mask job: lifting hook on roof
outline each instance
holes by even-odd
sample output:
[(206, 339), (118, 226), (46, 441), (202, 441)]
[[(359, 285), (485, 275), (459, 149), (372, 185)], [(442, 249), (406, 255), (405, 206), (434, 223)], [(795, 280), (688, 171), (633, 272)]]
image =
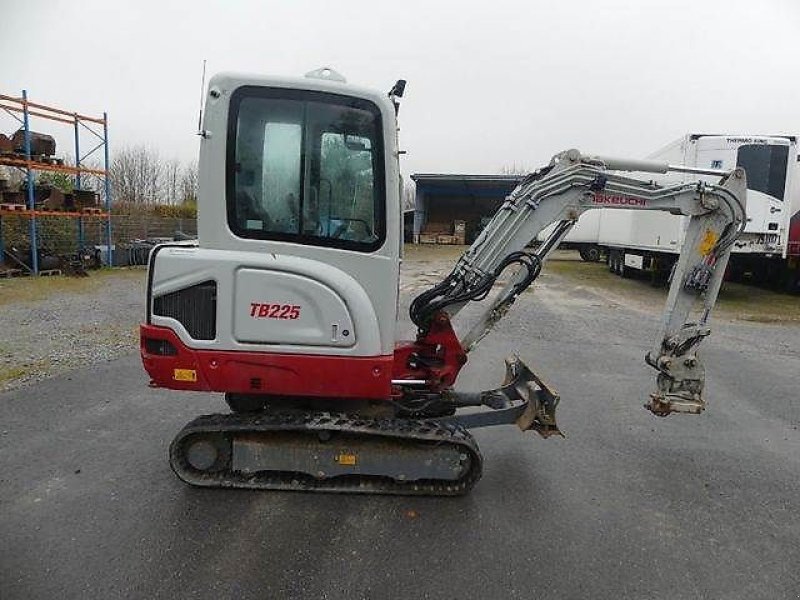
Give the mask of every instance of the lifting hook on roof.
[(339, 82), (342, 83), (346, 83), (346, 78), (335, 70), (329, 67), (321, 67), (321, 68), (307, 72), (305, 75), (306, 78), (320, 79)]

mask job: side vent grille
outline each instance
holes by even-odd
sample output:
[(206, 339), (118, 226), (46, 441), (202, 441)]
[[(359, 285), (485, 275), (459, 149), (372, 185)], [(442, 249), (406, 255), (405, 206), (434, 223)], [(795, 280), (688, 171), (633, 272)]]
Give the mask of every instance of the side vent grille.
[(159, 296), (154, 298), (153, 311), (155, 315), (173, 318), (181, 323), (193, 339), (200, 340), (213, 340), (216, 336), (216, 307), (217, 287), (215, 281), (206, 281), (187, 288)]
[(153, 339), (145, 339), (145, 350), (150, 354), (164, 356), (176, 356), (178, 353), (176, 348), (167, 340)]

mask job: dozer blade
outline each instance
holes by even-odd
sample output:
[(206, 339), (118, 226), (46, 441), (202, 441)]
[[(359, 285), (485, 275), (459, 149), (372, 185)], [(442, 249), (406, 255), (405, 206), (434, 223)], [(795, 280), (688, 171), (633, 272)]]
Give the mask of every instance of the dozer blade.
[(481, 476), (482, 458), (473, 437), (461, 425), (434, 420), (392, 419), (370, 419), (333, 413), (258, 415), (219, 414), (202, 416), (187, 425), (174, 439), (170, 448), (170, 463), (176, 474), (190, 485), (209, 487), (415, 495), (459, 495), (467, 492)]
[(556, 423), (555, 414), (560, 398), (556, 392), (532, 371), (516, 355), (506, 359), (506, 377), (501, 389), (516, 393), (519, 398), (526, 402), (526, 409), (516, 422), (522, 431), (533, 430), (545, 438), (554, 435), (564, 436)]
[(460, 392), (450, 392), (450, 398), (455, 402), (467, 406), (483, 406), (492, 409), (466, 414), (461, 414), (448, 418), (449, 422), (457, 423), (468, 429), (498, 425), (515, 424), (523, 431), (533, 430), (545, 438), (555, 435), (565, 437), (557, 425), (555, 414), (560, 399), (556, 391), (530, 370), (518, 356), (512, 355), (505, 359), (506, 367), (505, 379), (499, 388), (478, 393)]

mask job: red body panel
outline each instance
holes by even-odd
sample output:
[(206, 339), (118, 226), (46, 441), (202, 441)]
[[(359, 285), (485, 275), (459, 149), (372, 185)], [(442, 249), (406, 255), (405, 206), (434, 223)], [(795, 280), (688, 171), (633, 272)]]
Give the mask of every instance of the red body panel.
[[(442, 313), (434, 319), (428, 331), (416, 341), (399, 342), (393, 355), (370, 357), (350, 357), (196, 349), (186, 346), (172, 329), (146, 324), (140, 326), (141, 353), (144, 366), (151, 378), (151, 386), (182, 390), (348, 399), (389, 399), (401, 391), (392, 388), (391, 379), (426, 380), (430, 391), (438, 391), (453, 385), (466, 357), (447, 316)], [(154, 351), (159, 342), (167, 342), (170, 346), (162, 346), (160, 351)]]
[[(200, 350), (187, 347), (170, 328), (141, 324), (141, 353), (144, 366), (151, 378), (153, 386), (183, 390), (317, 397), (365, 399), (388, 399), (391, 395), (391, 382), (394, 356), (360, 357), (346, 357), (255, 352)], [(146, 340), (162, 340), (170, 343), (177, 353), (169, 355), (149, 353), (146, 346)], [(195, 381), (176, 379), (176, 369), (184, 371), (184, 376), (194, 372)]]
[(439, 391), (453, 385), (462, 367), (467, 362), (467, 357), (454, 331), (447, 315), (441, 312), (433, 319), (427, 332), (419, 337), (416, 341), (400, 342), (396, 345), (395, 354), (393, 379), (408, 379), (427, 380), (432, 391)]

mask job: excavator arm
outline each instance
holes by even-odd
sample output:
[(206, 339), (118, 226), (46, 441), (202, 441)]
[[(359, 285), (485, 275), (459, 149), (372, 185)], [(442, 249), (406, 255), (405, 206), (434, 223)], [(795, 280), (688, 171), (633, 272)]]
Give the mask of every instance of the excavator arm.
[[(657, 388), (645, 406), (657, 415), (665, 416), (673, 412), (700, 413), (703, 409), (704, 369), (696, 353), (698, 345), (710, 332), (708, 325), (709, 314), (715, 304), (732, 246), (745, 225), (746, 179), (742, 168), (729, 172), (697, 169), (649, 161), (637, 161), (585, 156), (575, 149), (557, 154), (548, 166), (527, 176), (507, 198), (492, 220), (441, 283), (417, 297), (411, 305), (410, 316), (419, 328), (422, 339), (431, 334), (443, 320), (454, 316), (469, 302), (486, 298), (503, 272), (511, 266), (517, 268), (477, 321), (459, 342), (465, 352), (471, 350), (507, 312), (516, 299), (538, 276), (545, 262), (584, 211), (600, 208), (664, 211), (690, 217), (680, 256), (675, 266), (656, 344), (646, 355), (646, 362), (658, 370)], [(620, 171), (663, 173), (677, 171), (720, 176), (719, 184), (711, 185), (701, 181), (663, 186), (652, 181), (620, 175)], [(555, 227), (547, 239), (534, 251), (525, 250), (539, 232), (554, 222)], [(526, 367), (509, 362), (509, 382)], [(698, 299), (703, 303), (698, 315), (693, 316)], [(536, 378), (537, 391), (543, 387)], [(497, 396), (497, 390), (486, 394)]]

